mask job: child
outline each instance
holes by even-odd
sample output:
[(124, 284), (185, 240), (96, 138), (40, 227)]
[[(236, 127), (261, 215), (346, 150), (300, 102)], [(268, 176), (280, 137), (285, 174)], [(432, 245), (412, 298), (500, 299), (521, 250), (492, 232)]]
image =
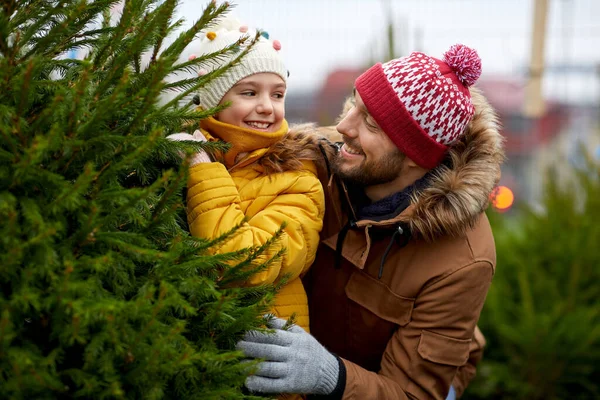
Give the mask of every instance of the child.
[[(242, 225), (228, 240), (218, 246), (217, 254), (265, 244), (285, 224), (282, 235), (271, 247), (270, 254), (285, 247), (284, 255), (242, 284), (252, 286), (276, 282), (285, 276), (288, 280), (275, 297), (274, 313), (279, 317), (288, 319), (295, 312), (296, 324), (308, 330), (309, 326), (307, 297), (300, 278), (313, 262), (318, 245), (324, 210), (324, 193), (313, 161), (320, 156), (302, 135), (290, 135), (285, 117), (284, 100), (288, 73), (278, 54), (281, 45), (262, 36), (241, 62), (200, 90), (199, 97), (200, 106), (207, 109), (229, 101), (231, 105), (213, 117), (201, 121), (200, 128), (194, 135), (179, 134), (169, 137), (176, 140), (221, 140), (231, 144), (231, 149), (216, 162), (212, 162), (204, 152), (193, 157), (188, 184), (187, 208), (190, 231), (193, 236), (214, 239), (236, 227)], [(249, 36), (245, 27), (228, 20), (217, 27), (204, 33), (199, 41), (190, 45), (185, 55), (192, 57), (217, 51), (235, 42), (242, 36)], [(222, 60), (221, 66), (230, 60)]]

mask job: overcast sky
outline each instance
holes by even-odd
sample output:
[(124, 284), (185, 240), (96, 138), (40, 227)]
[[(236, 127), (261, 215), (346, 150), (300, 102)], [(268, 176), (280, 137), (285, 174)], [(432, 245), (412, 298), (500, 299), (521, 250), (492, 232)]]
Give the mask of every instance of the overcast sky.
[[(396, 31), (396, 49), (401, 55), (416, 49), (440, 57), (453, 43), (463, 43), (475, 48), (482, 59), (484, 76), (501, 75), (523, 75), (523, 70), (528, 64), (534, 0), (237, 0), (233, 15), (251, 27), (257, 27), (268, 31), (272, 39), (278, 39), (282, 44), (282, 55), (291, 73), (289, 84), (289, 91), (312, 90), (320, 86), (328, 72), (341, 67), (368, 67), (369, 60), (375, 57), (383, 61), (387, 19), (392, 17)], [(585, 66), (600, 65), (600, 0), (549, 0), (546, 59), (551, 64), (564, 63)], [(598, 73), (589, 73), (548, 76), (544, 85), (552, 94), (588, 97), (596, 103), (600, 99), (600, 79)], [(189, 25), (199, 17), (208, 0), (184, 0), (179, 12)]]

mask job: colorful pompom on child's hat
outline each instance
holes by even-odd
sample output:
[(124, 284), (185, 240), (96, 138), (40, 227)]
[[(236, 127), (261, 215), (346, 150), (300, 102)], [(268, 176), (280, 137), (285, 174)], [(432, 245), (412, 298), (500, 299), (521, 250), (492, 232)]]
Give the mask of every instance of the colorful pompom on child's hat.
[[(253, 74), (268, 72), (277, 74), (286, 82), (288, 73), (279, 53), (281, 46), (280, 41), (272, 41), (268, 39), (269, 35), (265, 33), (260, 36), (259, 40), (243, 58), (240, 63), (230, 68), (222, 75), (212, 80), (199, 90), (198, 97), (201, 106), (206, 109), (217, 106), (228, 91), (239, 81)], [(255, 31), (250, 31), (247, 26), (242, 24), (235, 18), (228, 17), (199, 34), (199, 38), (193, 41), (184, 51), (182, 55), (186, 60), (219, 51), (241, 40), (246, 44), (250, 44), (255, 35)], [(221, 57), (218, 61), (212, 60), (202, 65), (198, 71), (199, 77), (227, 64), (240, 54), (236, 53), (226, 57)]]
[(414, 52), (408, 56), (393, 60), (383, 64), (379, 63), (372, 67), (356, 79), (355, 86), (368, 111), (386, 134), (403, 153), (420, 166), (429, 169), (436, 167), (443, 159), (449, 147), (462, 136), (475, 111), (468, 88), (476, 82), (481, 73), (481, 61), (476, 51), (464, 45), (458, 44), (451, 47), (444, 55), (442, 61), (420, 52)]

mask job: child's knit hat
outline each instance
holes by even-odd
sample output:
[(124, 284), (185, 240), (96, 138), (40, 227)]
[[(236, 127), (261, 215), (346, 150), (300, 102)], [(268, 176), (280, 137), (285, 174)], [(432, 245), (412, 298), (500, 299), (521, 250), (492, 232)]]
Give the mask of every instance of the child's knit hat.
[[(222, 75), (214, 79), (201, 88), (198, 93), (201, 106), (206, 109), (217, 106), (228, 91), (239, 81), (251, 75), (259, 73), (274, 73), (279, 75), (286, 83), (288, 72), (279, 54), (282, 45), (277, 40), (271, 41), (267, 32), (262, 32), (260, 39), (242, 59), (240, 63), (230, 68)], [(248, 27), (240, 24), (238, 20), (229, 17), (209, 29), (200, 33), (200, 38), (191, 43), (186, 49), (184, 53), (190, 59), (221, 50), (228, 46), (237, 42), (241, 39), (245, 39), (243, 46), (250, 44), (256, 32), (249, 32)], [(239, 55), (239, 53), (211, 61), (209, 65), (205, 64), (198, 72), (200, 76), (224, 66)]]
[(416, 163), (424, 168), (431, 169), (435, 167), (441, 162), (450, 146), (462, 136), (468, 123), (474, 114), (474, 108), (468, 87), (474, 84), (481, 74), (481, 61), (476, 51), (466, 46), (458, 44), (451, 47), (444, 55), (443, 60), (436, 59), (420, 52), (414, 52), (408, 56), (393, 60), (383, 64), (379, 63), (369, 69), (356, 79), (355, 86), (367, 109), (381, 128), (400, 150)]

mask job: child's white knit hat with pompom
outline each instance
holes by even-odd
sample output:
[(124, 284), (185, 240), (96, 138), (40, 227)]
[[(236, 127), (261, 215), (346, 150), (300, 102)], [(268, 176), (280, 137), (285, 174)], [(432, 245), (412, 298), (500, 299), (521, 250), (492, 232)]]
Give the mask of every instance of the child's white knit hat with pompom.
[[(230, 68), (222, 75), (214, 79), (201, 88), (198, 93), (201, 106), (206, 109), (217, 106), (228, 91), (239, 81), (249, 76), (259, 73), (273, 73), (279, 75), (286, 83), (288, 72), (279, 54), (282, 45), (277, 40), (271, 41), (267, 32), (263, 32), (258, 42), (254, 44), (250, 51), (242, 58), (240, 63)], [(189, 59), (219, 51), (241, 40), (245, 43), (240, 47), (240, 51), (251, 42), (256, 32), (249, 32), (248, 27), (240, 23), (237, 19), (228, 17), (209, 29), (200, 33), (200, 38), (193, 41), (184, 51), (183, 56)], [(238, 53), (210, 61), (210, 65), (205, 64), (198, 72), (199, 77), (227, 64), (240, 54)]]

